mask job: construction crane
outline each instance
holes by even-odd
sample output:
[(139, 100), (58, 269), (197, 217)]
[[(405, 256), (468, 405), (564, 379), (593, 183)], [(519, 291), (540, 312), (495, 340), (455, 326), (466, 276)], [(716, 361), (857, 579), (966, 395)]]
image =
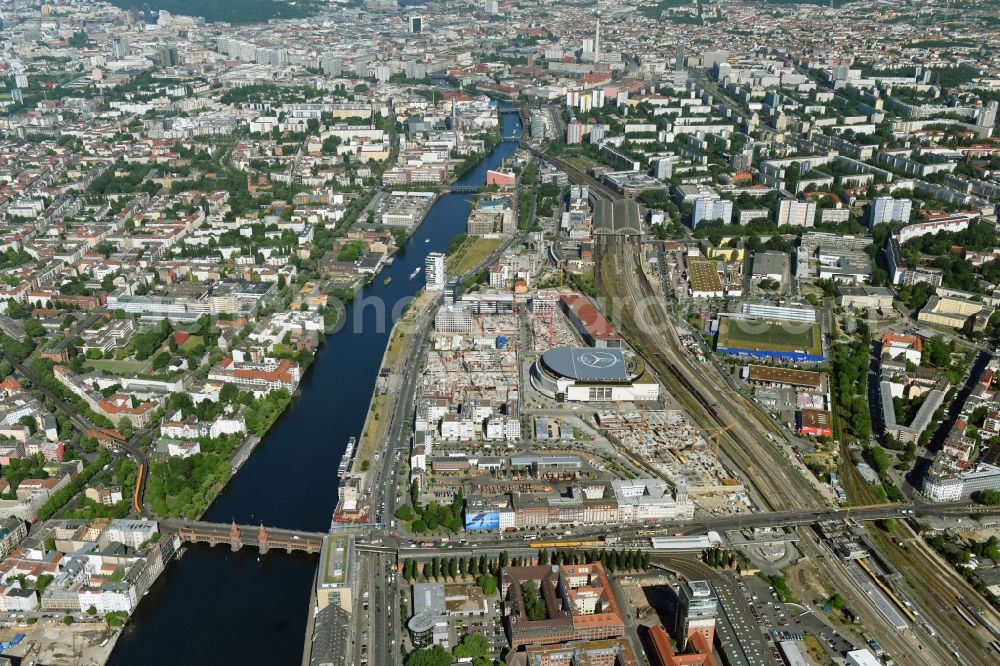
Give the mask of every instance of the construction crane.
[(714, 433), (714, 451), (716, 459), (719, 459), (720, 441), (721, 434), (733, 428), (738, 424), (730, 424), (711, 429)]
[(553, 347), (554, 327), (554, 319), (555, 307), (553, 306), (549, 313), (548, 343), (549, 348)]

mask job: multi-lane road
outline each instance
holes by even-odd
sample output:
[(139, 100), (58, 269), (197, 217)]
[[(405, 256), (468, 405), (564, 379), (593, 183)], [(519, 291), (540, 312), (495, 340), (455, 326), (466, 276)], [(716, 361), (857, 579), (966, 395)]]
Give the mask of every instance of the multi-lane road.
[[(408, 451), (409, 424), (412, 413), (421, 363), (428, 350), (430, 325), (433, 320), (433, 306), (418, 313), (413, 333), (404, 357), (410, 361), (405, 366), (394, 402), (384, 447), (378, 452), (379, 460), (369, 484), (371, 508), (383, 526), (393, 524), (399, 483), (398, 473), (403, 459)], [(396, 560), (393, 550), (367, 556), (366, 565), (370, 574), (367, 586), (373, 596), (368, 611), (362, 611), (359, 627), (367, 624), (369, 636), (367, 648), (373, 652), (368, 663), (389, 665), (397, 663), (400, 654), (397, 646), (385, 639), (390, 636), (398, 637), (402, 636), (398, 607), (399, 598), (395, 581)], [(393, 531), (381, 529), (376, 532), (375, 540), (390, 539)], [(355, 636), (356, 649), (360, 650), (362, 640), (361, 636)], [(372, 641), (370, 636), (378, 636), (378, 640)]]

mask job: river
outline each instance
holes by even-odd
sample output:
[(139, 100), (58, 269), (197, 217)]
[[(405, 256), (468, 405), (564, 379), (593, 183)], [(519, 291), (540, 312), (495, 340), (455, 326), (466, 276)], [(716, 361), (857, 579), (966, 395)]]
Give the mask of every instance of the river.
[[(253, 664), (298, 664), (301, 658), (316, 557), (274, 551), (262, 557), (251, 547), (232, 554), (228, 547), (192, 546), (181, 559), (170, 564), (148, 592), (121, 635), (109, 662), (113, 666)], [(203, 517), (208, 521), (268, 525), (327, 532), (337, 497), (337, 467), (349, 437), (360, 435), (392, 324), (371, 306), (359, 311), (351, 305), (340, 329), (329, 336), (300, 385), (300, 393)], [(464, 232), (470, 208), (470, 195), (448, 194), (439, 198), (393, 263), (359, 294), (358, 303), (381, 298), (391, 313), (395, 305), (413, 296), (424, 284), (423, 264), (429, 251), (444, 251), (455, 236)], [(516, 152), (517, 143), (501, 143), (456, 184), (477, 186), (485, 182), (486, 173)], [(520, 134), (522, 127), (518, 115), (503, 114), (503, 135)], [(410, 280), (416, 266), (422, 271)]]

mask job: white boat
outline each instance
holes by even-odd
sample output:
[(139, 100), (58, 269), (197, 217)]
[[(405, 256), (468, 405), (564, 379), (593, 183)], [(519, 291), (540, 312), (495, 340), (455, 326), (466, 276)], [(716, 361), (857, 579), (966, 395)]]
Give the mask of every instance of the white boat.
[(356, 442), (356, 437), (350, 437), (346, 448), (338, 467), (338, 476), (342, 478), (346, 475), (349, 466), (352, 460), (353, 452)]
[(429, 243), (430, 241), (429, 237), (428, 239), (427, 237), (424, 241), (424, 243)]
[(414, 279), (420, 272), (422, 267), (418, 267), (414, 269), (414, 270), (410, 275), (410, 279)]

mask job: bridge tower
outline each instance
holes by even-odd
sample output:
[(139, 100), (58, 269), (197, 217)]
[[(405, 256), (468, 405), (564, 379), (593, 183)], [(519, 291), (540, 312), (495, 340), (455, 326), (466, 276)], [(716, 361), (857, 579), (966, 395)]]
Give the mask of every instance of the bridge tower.
[(269, 548), (268, 539), (268, 533), (262, 523), (258, 531), (258, 535), (259, 553), (262, 555), (267, 553)]
[(243, 545), (240, 537), (241, 533), (239, 528), (233, 519), (229, 532), (229, 541), (232, 551), (235, 552), (239, 550)]

